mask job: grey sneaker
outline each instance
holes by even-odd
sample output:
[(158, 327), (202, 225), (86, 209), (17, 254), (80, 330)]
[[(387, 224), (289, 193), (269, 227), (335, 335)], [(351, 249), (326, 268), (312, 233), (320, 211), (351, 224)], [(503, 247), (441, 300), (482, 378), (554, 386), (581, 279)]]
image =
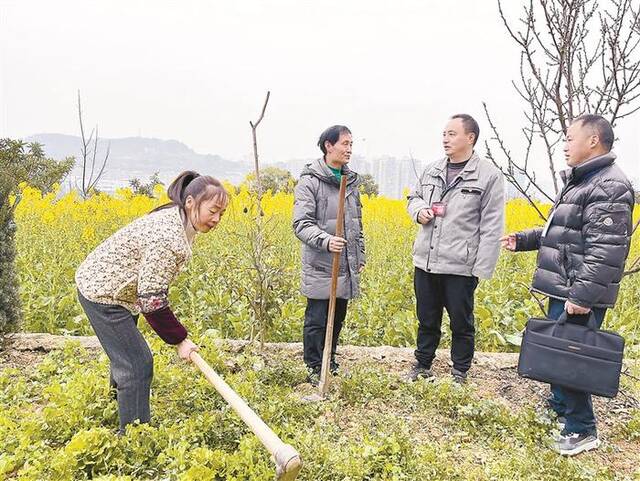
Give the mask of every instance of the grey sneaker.
[(567, 433), (569, 434), (562, 435), (555, 441), (554, 448), (559, 454), (567, 456), (574, 456), (583, 452), (596, 449), (600, 446), (601, 442), (595, 433)]
[(430, 368), (416, 362), (412, 367), (407, 376), (407, 379), (412, 382), (416, 381), (420, 378), (428, 379), (434, 376)]
[(465, 372), (460, 371), (454, 368), (452, 368), (451, 373), (454, 382), (458, 384), (465, 384), (467, 379), (467, 373)]

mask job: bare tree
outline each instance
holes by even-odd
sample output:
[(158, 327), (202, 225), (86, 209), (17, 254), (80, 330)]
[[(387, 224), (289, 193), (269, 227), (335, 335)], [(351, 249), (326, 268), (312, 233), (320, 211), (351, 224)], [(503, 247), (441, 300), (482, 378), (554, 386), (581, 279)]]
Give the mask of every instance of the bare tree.
[[(614, 127), (618, 121), (636, 113), (640, 106), (640, 0), (528, 0), (517, 23), (508, 19), (503, 9), (502, 2), (498, 0), (499, 14), (509, 35), (520, 49), (519, 80), (511, 82), (524, 104), (525, 125), (521, 130), (525, 143), (524, 152), (515, 154), (508, 147), (486, 104), (483, 104), (493, 137), (485, 142), (487, 157), (504, 173), (506, 179), (536, 210), (543, 221), (547, 219), (536, 203), (536, 199), (553, 202), (560, 189), (554, 156), (573, 119), (585, 113), (603, 115)], [(552, 192), (547, 191), (545, 184), (536, 174), (531, 164), (533, 152), (542, 152), (547, 163)], [(633, 260), (626, 274), (640, 271), (640, 259)]]
[(110, 152), (110, 143), (109, 143), (104, 157), (98, 170), (96, 172), (96, 159), (98, 148), (99, 135), (98, 134), (98, 124), (93, 128), (88, 139), (86, 137), (83, 122), (81, 100), (80, 92), (78, 89), (78, 114), (81, 136), (81, 144), (82, 178), (80, 191), (83, 198), (87, 198), (95, 188), (97, 184), (104, 172)]
[(264, 213), (262, 206), (263, 189), (261, 180), (257, 140), (257, 128), (263, 119), (270, 96), (268, 91), (258, 121), (249, 121), (252, 131), (253, 149), (255, 164), (255, 190), (251, 189), (251, 202), (244, 210), (245, 222), (240, 221), (232, 234), (237, 237), (238, 241), (246, 245), (246, 252), (241, 256), (231, 256), (226, 262), (236, 271), (249, 273), (249, 282), (229, 285), (234, 298), (242, 299), (249, 305), (252, 315), (249, 336), (251, 341), (259, 339), (262, 347), (273, 325), (273, 321), (280, 312), (279, 294), (285, 287), (284, 283), (287, 278), (286, 269), (279, 260), (281, 256), (277, 251), (283, 247), (278, 243), (276, 231), (278, 219)]
[(270, 91), (268, 91), (266, 95), (265, 101), (260, 115), (257, 121), (253, 122), (251, 121), (249, 122), (252, 130), (253, 148), (254, 154), (256, 186), (257, 188), (258, 200), (259, 208), (262, 213), (260, 204), (262, 197), (262, 185), (260, 177), (259, 161), (257, 145), (257, 129), (260, 123), (263, 119), (270, 96)]

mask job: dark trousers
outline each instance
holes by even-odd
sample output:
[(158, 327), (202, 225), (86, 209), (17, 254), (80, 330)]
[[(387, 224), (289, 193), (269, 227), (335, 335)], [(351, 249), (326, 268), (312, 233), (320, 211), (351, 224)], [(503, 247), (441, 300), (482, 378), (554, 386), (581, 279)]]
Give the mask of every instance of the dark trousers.
[(478, 278), (456, 275), (427, 273), (421, 269), (415, 267), (414, 282), (414, 288), (416, 297), (417, 315), (419, 323), (415, 356), (419, 363), (426, 367), (431, 367), (441, 338), (441, 326), (444, 308), (450, 317), (450, 326), (452, 334), (451, 357), (455, 369), (462, 372), (467, 372), (470, 368), (474, 353), (475, 331), (473, 310), (474, 306), (474, 295), (478, 282)]
[[(318, 369), (321, 367), (325, 340), (328, 314), (329, 300), (317, 299), (312, 299), (308, 298), (305, 313), (303, 332), (304, 362), (309, 368)], [(335, 357), (339, 334), (340, 334), (347, 311), (348, 300), (337, 298), (336, 303), (332, 343), (332, 351), (331, 358), (334, 359)]]
[[(591, 394), (573, 390), (555, 385), (551, 385), (551, 391), (552, 395), (549, 399), (549, 403), (556, 413), (560, 416), (565, 417), (566, 421), (564, 431), (567, 433), (596, 433), (596, 421), (593, 409)], [(548, 319), (557, 320), (564, 311), (565, 302), (557, 299), (550, 299), (548, 309)], [(597, 326), (600, 327), (604, 319), (606, 312), (606, 308), (594, 308), (593, 311), (596, 321)], [(587, 323), (589, 315), (577, 315), (568, 317), (568, 322), (573, 322), (583, 324)]]
[(98, 338), (110, 361), (110, 383), (116, 386), (120, 427), (120, 432), (124, 434), (125, 426), (138, 419), (142, 423), (148, 423), (150, 419), (150, 390), (153, 374), (153, 358), (150, 349), (136, 325), (137, 316), (132, 315), (126, 308), (116, 305), (97, 304), (88, 300), (78, 293), (79, 300)]

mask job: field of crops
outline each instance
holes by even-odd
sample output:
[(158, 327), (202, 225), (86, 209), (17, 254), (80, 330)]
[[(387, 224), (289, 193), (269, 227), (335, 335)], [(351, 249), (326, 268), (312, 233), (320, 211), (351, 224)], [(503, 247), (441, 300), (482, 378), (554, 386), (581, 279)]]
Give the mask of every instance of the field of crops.
[[(299, 294), (300, 245), (291, 230), (292, 195), (280, 193), (264, 196), (265, 226), (264, 247), (259, 259), (262, 282), (256, 285), (255, 226), (251, 197), (245, 189), (235, 194), (225, 217), (217, 231), (197, 238), (192, 262), (171, 289), (171, 303), (180, 318), (195, 335), (212, 328), (227, 338), (250, 338), (262, 331), (267, 341), (293, 341), (301, 339), (304, 299)], [(125, 189), (112, 196), (101, 194), (84, 201), (70, 193), (57, 200), (53, 194), (42, 197), (38, 191), (25, 187), (17, 210), (18, 236), (18, 267), (24, 314), (24, 330), (55, 333), (93, 334), (78, 304), (73, 279), (75, 269), (93, 247), (121, 226), (163, 202), (163, 192), (158, 188), (156, 199), (133, 195)], [(417, 326), (414, 311), (411, 250), (416, 228), (405, 212), (405, 201), (365, 196), (363, 212), (368, 263), (362, 279), (362, 297), (351, 305), (342, 338), (344, 344), (410, 346), (414, 344)], [(477, 344), (480, 350), (502, 351), (516, 349), (519, 334), (529, 316), (540, 314), (540, 309), (528, 290), (535, 262), (535, 253), (502, 253), (494, 279), (481, 282), (477, 293), (476, 310), (478, 331)], [(627, 337), (627, 354), (635, 358), (640, 354), (640, 329), (638, 303), (640, 296), (640, 275), (625, 278), (616, 309), (608, 313), (607, 326)], [(540, 223), (535, 211), (522, 201), (511, 201), (507, 207), (507, 231), (520, 230)], [(640, 256), (640, 235), (635, 235), (630, 258)], [(250, 305), (259, 294), (263, 300), (262, 317)]]
[[(279, 194), (264, 197), (263, 235), (256, 236), (255, 206), (247, 190), (235, 193), (227, 215), (216, 232), (197, 238), (193, 260), (171, 289), (171, 303), (201, 349), (202, 355), (277, 433), (299, 450), (305, 462), (300, 481), (521, 480), (640, 480), (640, 393), (640, 366), (631, 361), (617, 400), (596, 400), (603, 448), (572, 460), (557, 456), (548, 445), (557, 428), (542, 406), (547, 387), (517, 378), (513, 355), (491, 355), (475, 365), (466, 387), (451, 383), (444, 354), (434, 364), (438, 380), (407, 383), (403, 376), (411, 363), (411, 350), (386, 349), (385, 354), (366, 354), (367, 348), (341, 348), (338, 355), (344, 370), (334, 381), (328, 399), (321, 403), (306, 403), (303, 396), (311, 391), (299, 350), (261, 351), (259, 342), (239, 349), (220, 338), (260, 338), (267, 341), (300, 341), (304, 299), (298, 294), (299, 244), (291, 232), (292, 195)], [(185, 363), (142, 323), (155, 358), (151, 424), (130, 427), (126, 436), (117, 436), (117, 405), (108, 387), (108, 361), (101, 351), (88, 352), (73, 342), (47, 355), (0, 350), (0, 479), (28, 481), (92, 479), (106, 481), (161, 480), (273, 480), (273, 466), (262, 445), (193, 367)], [(18, 267), (26, 331), (79, 334), (93, 334), (76, 300), (73, 273), (86, 254), (111, 232), (165, 200), (160, 188), (155, 199), (133, 195), (125, 189), (112, 196), (101, 194), (84, 201), (71, 194), (57, 198), (23, 186), (23, 198), (17, 210)], [(342, 344), (413, 346), (416, 332), (412, 287), (411, 247), (416, 227), (406, 215), (404, 202), (380, 198), (364, 198), (364, 220), (368, 257), (361, 298), (352, 305), (342, 339)], [(527, 318), (540, 310), (528, 291), (535, 254), (518, 255), (502, 254), (495, 278), (480, 284), (477, 300), (478, 346), (481, 350), (516, 351), (519, 334)], [(609, 315), (608, 326), (626, 335), (628, 358), (640, 355), (638, 312), (640, 276), (625, 279), (617, 308)], [(509, 232), (537, 224), (534, 210), (515, 200), (506, 207)], [(634, 240), (632, 257), (640, 252), (638, 238)]]
[[(470, 384), (462, 388), (448, 379), (446, 362), (436, 362), (437, 382), (406, 383), (401, 376), (409, 364), (410, 350), (402, 363), (390, 355), (388, 363), (352, 350), (342, 354), (341, 361), (349, 372), (336, 379), (326, 402), (306, 403), (303, 396), (310, 392), (299, 350), (260, 354), (257, 345), (240, 350), (201, 336), (201, 354), (284, 440), (299, 449), (305, 464), (298, 481), (414, 481), (418, 480), (463, 481), (564, 480), (568, 481), (635, 480), (640, 476), (640, 409), (633, 409), (626, 396), (640, 396), (640, 384), (623, 378), (625, 395), (614, 401), (597, 400), (600, 434), (605, 443), (600, 450), (569, 459), (556, 455), (548, 446), (556, 425), (540, 406), (545, 387), (518, 379), (515, 370), (492, 364), (475, 366)], [(261, 443), (194, 369), (183, 362), (157, 338), (149, 337), (155, 361), (151, 403), (152, 417), (151, 425), (131, 426), (126, 436), (117, 436), (117, 406), (108, 388), (108, 363), (105, 355), (87, 351), (72, 343), (46, 356), (38, 364), (0, 369), (0, 480), (41, 481), (91, 479), (105, 481), (159, 480), (184, 481), (273, 481), (274, 467)], [(631, 372), (638, 378), (640, 368)]]

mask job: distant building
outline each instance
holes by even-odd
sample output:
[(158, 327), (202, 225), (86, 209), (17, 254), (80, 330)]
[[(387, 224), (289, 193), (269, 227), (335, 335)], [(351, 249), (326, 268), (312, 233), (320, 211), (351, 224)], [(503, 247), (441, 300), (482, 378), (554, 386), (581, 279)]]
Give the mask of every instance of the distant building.
[(379, 194), (388, 197), (398, 199), (404, 198), (406, 190), (413, 188), (422, 172), (424, 166), (422, 161), (408, 157), (400, 158), (389, 156), (381, 156), (371, 159), (367, 159), (360, 157), (355, 157), (351, 162), (353, 169), (362, 174), (372, 174), (379, 187)]
[[(424, 165), (422, 161), (406, 157), (400, 159), (390, 156), (381, 156), (368, 159), (362, 156), (354, 155), (349, 164), (352, 169), (362, 175), (371, 174), (379, 187), (379, 194), (388, 197), (398, 199), (404, 198), (405, 191), (414, 187), (417, 179), (421, 175)], [(288, 161), (271, 164), (289, 171), (294, 177), (298, 178), (304, 166), (314, 159), (293, 159)]]

